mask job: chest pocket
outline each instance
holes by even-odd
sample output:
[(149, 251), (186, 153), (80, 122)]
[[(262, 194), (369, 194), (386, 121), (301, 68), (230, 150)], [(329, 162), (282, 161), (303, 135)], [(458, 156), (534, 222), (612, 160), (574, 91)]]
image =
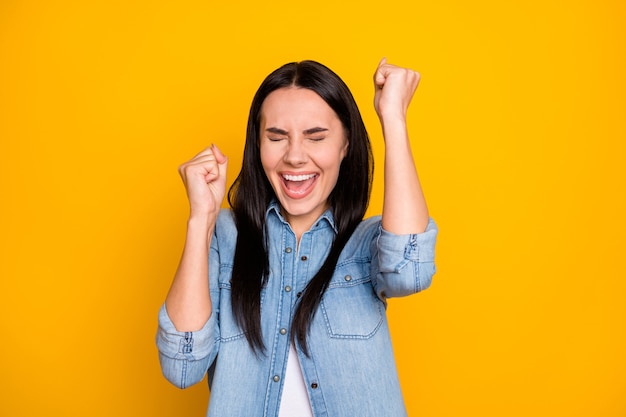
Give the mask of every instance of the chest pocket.
[(384, 306), (375, 293), (369, 273), (370, 266), (369, 262), (360, 262), (356, 261), (348, 264), (338, 265), (328, 288), (324, 295), (321, 305), (322, 312), (329, 336), (333, 338), (368, 339), (374, 335), (382, 323), (384, 312)]

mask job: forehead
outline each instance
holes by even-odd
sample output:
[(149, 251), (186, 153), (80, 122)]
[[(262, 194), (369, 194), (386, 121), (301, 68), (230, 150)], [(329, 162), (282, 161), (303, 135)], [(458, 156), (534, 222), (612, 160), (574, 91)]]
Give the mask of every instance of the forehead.
[(329, 123), (339, 120), (335, 112), (315, 91), (306, 88), (290, 87), (278, 89), (269, 94), (264, 101), (261, 108), (261, 121), (265, 123), (295, 122), (299, 121), (304, 122), (324, 122)]

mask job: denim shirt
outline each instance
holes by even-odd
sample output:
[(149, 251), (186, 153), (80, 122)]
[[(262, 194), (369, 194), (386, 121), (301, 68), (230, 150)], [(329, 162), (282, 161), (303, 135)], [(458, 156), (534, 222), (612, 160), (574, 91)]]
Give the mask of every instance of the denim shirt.
[[(156, 338), (162, 370), (167, 379), (177, 387), (185, 388), (200, 381), (209, 372), (210, 397), (207, 416), (230, 417), (277, 416), (279, 408), (290, 343), (290, 327), (299, 294), (321, 266), (336, 235), (335, 224), (329, 211), (323, 214), (311, 228), (303, 234), (298, 248), (295, 234), (280, 214), (279, 206), (275, 202), (267, 210), (268, 249), (270, 270), (269, 279), (261, 294), (261, 326), (266, 352), (255, 355), (232, 315), (230, 281), (236, 242), (237, 230), (230, 210), (222, 210), (218, 218), (210, 248), (209, 275), (212, 314), (202, 329), (196, 332), (177, 332), (163, 304), (159, 313), (159, 326)], [(332, 279), (312, 322), (308, 340), (310, 358), (296, 347), (313, 412), (316, 417), (329, 416), (389, 417), (407, 416), (399, 383), (385, 311), (387, 298), (412, 294), (427, 288), (435, 271), (434, 250), (437, 228), (431, 219), (424, 234), (394, 235), (382, 229), (380, 215), (361, 222), (341, 253)]]

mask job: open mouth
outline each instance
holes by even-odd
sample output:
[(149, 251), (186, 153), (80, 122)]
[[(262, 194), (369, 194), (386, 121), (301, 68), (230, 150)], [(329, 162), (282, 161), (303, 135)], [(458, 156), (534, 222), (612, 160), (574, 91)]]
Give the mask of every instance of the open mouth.
[(301, 174), (297, 175), (285, 174), (282, 175), (283, 184), (288, 194), (295, 197), (301, 197), (305, 195), (312, 187), (319, 175), (314, 173), (309, 174)]

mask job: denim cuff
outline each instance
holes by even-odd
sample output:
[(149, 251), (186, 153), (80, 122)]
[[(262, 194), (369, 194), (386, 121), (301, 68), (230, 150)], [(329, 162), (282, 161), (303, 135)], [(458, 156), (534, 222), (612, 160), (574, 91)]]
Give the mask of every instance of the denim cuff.
[(377, 244), (378, 244), (379, 255), (381, 272), (399, 272), (410, 262), (425, 263), (434, 262), (434, 251), (438, 229), (433, 219), (431, 217), (424, 232), (416, 234), (396, 235), (381, 228)]
[(168, 314), (164, 303), (161, 307), (158, 316), (158, 321), (159, 325), (156, 340), (158, 348), (161, 354), (171, 358), (185, 358), (191, 360), (197, 360), (205, 357), (209, 355), (215, 342), (214, 336), (216, 323), (215, 314), (211, 315), (205, 324), (200, 330), (192, 332), (181, 332), (176, 329)]

